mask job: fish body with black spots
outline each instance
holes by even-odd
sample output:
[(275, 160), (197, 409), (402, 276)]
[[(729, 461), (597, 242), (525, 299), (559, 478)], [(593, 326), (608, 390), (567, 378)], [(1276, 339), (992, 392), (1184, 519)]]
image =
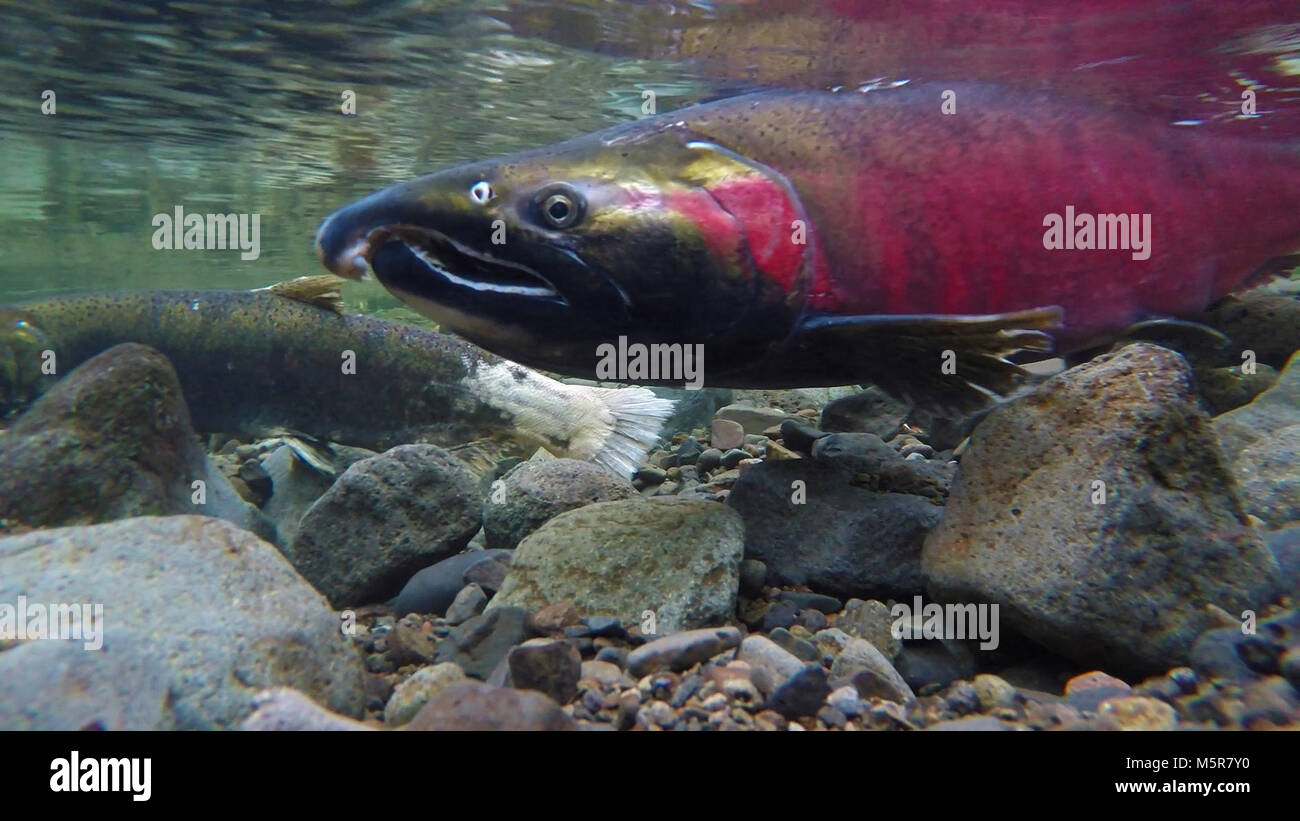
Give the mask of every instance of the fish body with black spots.
[(502, 359), (453, 336), (358, 314), (346, 314), (282, 295), (277, 288), (252, 291), (152, 291), (56, 296), (0, 307), (0, 411), (17, 408), (85, 360), (124, 341), (145, 344), (163, 353), (175, 367), (195, 428), (201, 432), (268, 434), (288, 432), (377, 450), (415, 441), (451, 446), (487, 439), (501, 440), (525, 457), (541, 446), (555, 455), (594, 461), (628, 477), (652, 445), (674, 404), (642, 388), (625, 389), (563, 384), (529, 368)]

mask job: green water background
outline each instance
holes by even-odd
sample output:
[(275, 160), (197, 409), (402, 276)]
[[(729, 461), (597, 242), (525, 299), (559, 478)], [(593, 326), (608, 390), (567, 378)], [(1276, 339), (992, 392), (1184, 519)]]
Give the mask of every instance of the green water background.
[[(0, 37), (0, 239), (0, 303), (60, 292), (170, 288), (248, 288), (322, 271), (311, 250), (314, 231), (327, 213), (375, 189), (444, 167), (548, 143), (640, 116), (644, 90), (654, 90), (661, 110), (696, 100), (705, 86), (673, 62), (620, 59), (515, 36), (494, 16), (491, 2), (61, 2), (45, 2), (0, 3), (6, 22)], [(180, 205), (189, 213), (260, 213), (261, 253), (257, 260), (241, 260), (238, 250), (170, 251), (152, 248), (153, 216)], [(414, 318), (377, 284), (349, 285), (344, 297), (354, 309)], [(356, 93), (357, 115), (340, 113), (344, 90)], [(56, 114), (41, 114), (42, 91), (56, 93)]]

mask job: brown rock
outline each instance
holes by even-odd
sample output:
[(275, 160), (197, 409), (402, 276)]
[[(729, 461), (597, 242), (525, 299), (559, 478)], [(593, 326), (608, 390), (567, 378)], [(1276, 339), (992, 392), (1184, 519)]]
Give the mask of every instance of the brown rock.
[(514, 648), (508, 653), (507, 658), (511, 683), (516, 688), (533, 690), (544, 693), (560, 704), (566, 704), (573, 700), (577, 693), (577, 685), (582, 673), (582, 658), (576, 647), (566, 641), (542, 638), (529, 640)]
[(550, 698), (534, 691), (495, 687), (475, 682), (466, 682), (447, 686), (437, 693), (403, 729), (410, 731), (548, 731), (575, 730), (577, 725)]
[(581, 618), (573, 601), (568, 599), (541, 608), (532, 615), (532, 625), (537, 632), (543, 634), (557, 633), (569, 626), (577, 625)]

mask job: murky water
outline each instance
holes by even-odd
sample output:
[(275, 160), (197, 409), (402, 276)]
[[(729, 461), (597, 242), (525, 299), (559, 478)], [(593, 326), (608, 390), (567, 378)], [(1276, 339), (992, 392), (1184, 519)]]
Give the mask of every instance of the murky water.
[[(6, 93), (0, 97), (0, 296), (5, 301), (48, 293), (100, 289), (189, 287), (242, 288), (318, 271), (309, 240), (323, 215), (361, 194), (435, 168), (560, 139), (638, 116), (648, 89), (661, 110), (747, 84), (850, 85), (952, 72), (1084, 92), (1211, 125), (1228, 121), (1237, 132), (1295, 130), (1292, 80), (1300, 58), (1300, 36), (1282, 4), (1253, 2), (1226, 11), (1213, 4), (1083, 4), (1002, 2), (956, 11), (952, 4), (843, 2), (810, 8), (788, 3), (636, 3), (335, 0), (331, 2), (51, 2), (8, 4), (0, 51)], [(261, 254), (251, 261), (229, 251), (154, 251), (152, 217), (179, 206), (190, 212), (259, 213)], [(1273, 94), (1260, 123), (1242, 123), (1234, 115), (1243, 86)], [(348, 296), (362, 308), (394, 304), (377, 287), (360, 287)], [(355, 93), (355, 116), (340, 112), (348, 92)], [(46, 92), (53, 92), (54, 113), (42, 112)]]
[[(324, 214), (363, 193), (441, 166), (555, 140), (631, 118), (640, 111), (643, 89), (655, 90), (662, 105), (678, 106), (701, 88), (677, 63), (610, 57), (515, 35), (491, 13), (500, 4), (453, 2), (203, 3), (59, 2), (11, 7), (0, 41), (0, 69), (9, 90), (0, 102), (0, 236), (0, 302), (59, 291), (187, 287), (245, 288), (319, 271), (310, 240)], [(259, 213), (261, 253), (256, 260), (241, 260), (238, 251), (154, 251), (152, 217), (180, 206), (188, 212)], [(396, 304), (377, 287), (360, 287), (348, 297), (364, 306)], [(54, 91), (55, 114), (42, 114), (42, 92)], [(356, 115), (340, 113), (346, 92), (355, 92)]]

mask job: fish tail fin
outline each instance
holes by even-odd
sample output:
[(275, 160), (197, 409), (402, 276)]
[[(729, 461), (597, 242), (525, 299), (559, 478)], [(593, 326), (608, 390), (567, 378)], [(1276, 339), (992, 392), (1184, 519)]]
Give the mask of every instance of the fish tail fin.
[(655, 396), (649, 389), (641, 387), (623, 387), (619, 388), (592, 388), (612, 418), (612, 427), (591, 459), (620, 476), (629, 477), (636, 471), (646, 453), (659, 441), (660, 433), (665, 421), (672, 414), (675, 402)]

